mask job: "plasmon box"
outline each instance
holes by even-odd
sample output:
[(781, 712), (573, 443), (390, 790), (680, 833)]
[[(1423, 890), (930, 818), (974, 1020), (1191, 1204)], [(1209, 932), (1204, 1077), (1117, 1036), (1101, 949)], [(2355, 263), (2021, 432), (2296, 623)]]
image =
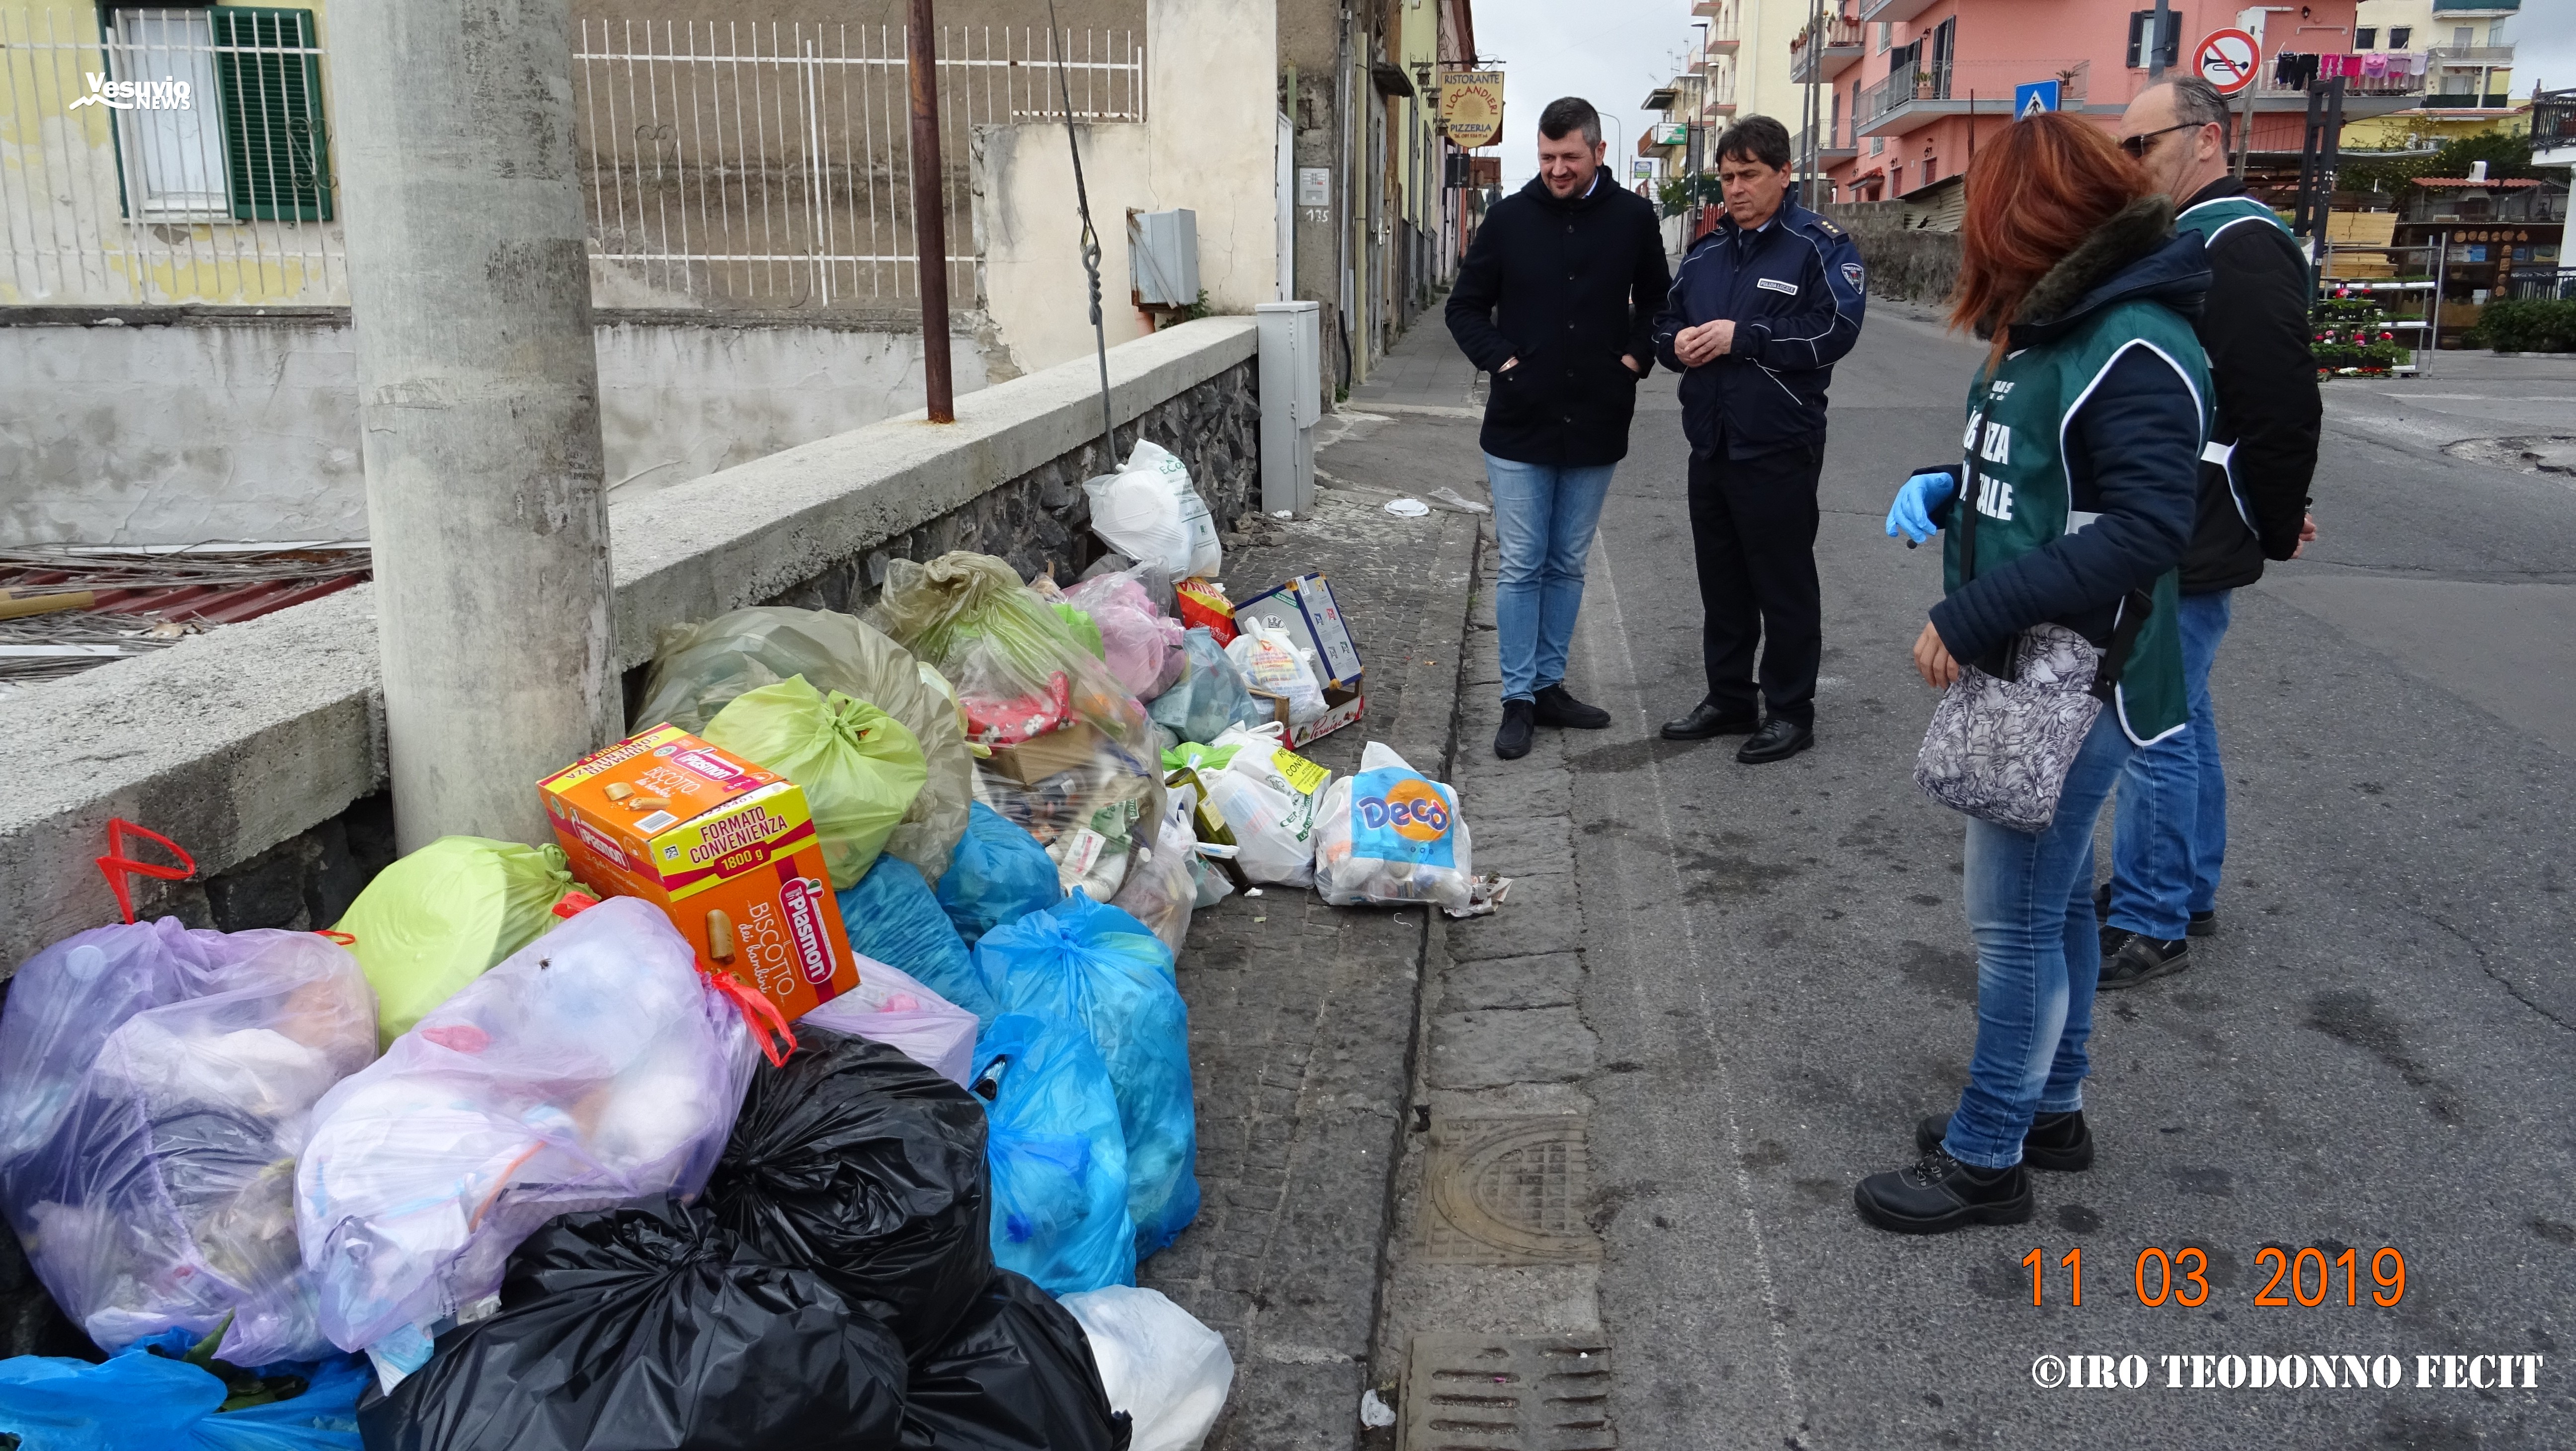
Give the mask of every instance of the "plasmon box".
[(639, 897), (658, 905), (696, 949), (703, 966), (731, 973), (753, 986), (791, 1020), (858, 985), (859, 977), (829, 883), (809, 805), (797, 785), (665, 724), (591, 755), (540, 783), (550, 821), (577, 877), (607, 894)]

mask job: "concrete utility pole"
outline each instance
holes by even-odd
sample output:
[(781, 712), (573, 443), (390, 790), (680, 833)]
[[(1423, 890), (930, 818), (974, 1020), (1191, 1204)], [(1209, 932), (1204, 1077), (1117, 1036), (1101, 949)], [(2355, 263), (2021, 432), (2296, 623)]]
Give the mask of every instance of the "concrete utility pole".
[(949, 302), (946, 256), (944, 194), (936, 62), (936, 33), (932, 0), (909, 0), (906, 34), (911, 146), (911, 185), (922, 315), (927, 416), (932, 423), (955, 422), (949, 331)]
[(352, 0), (334, 10), (342, 178), (391, 781), (401, 850), (460, 832), (542, 844), (551, 838), (535, 782), (616, 736), (623, 708), (611, 649), (609, 536), (583, 208), (576, 173), (567, 0)]

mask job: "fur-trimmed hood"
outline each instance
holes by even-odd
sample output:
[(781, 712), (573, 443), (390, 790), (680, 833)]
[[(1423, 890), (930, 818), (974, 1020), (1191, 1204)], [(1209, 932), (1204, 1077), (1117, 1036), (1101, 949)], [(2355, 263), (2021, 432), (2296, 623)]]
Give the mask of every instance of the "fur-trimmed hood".
[[(2048, 271), (2032, 288), (2012, 326), (2014, 348), (2042, 345), (2063, 334), (2083, 318), (2115, 302), (2138, 299), (2159, 301), (2192, 320), (2199, 316), (2211, 275), (2198, 233), (2174, 234), (2171, 200), (2159, 194), (2135, 200), (2109, 218)], [(1991, 336), (1991, 326), (1980, 326), (1979, 335)]]

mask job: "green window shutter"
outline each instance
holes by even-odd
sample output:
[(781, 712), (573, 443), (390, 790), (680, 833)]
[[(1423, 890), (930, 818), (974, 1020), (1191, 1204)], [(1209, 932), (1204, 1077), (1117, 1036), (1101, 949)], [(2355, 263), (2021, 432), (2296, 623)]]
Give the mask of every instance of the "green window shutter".
[(318, 33), (310, 10), (218, 6), (210, 10), (233, 211), (238, 219), (329, 221), (333, 210), (319, 55), (292, 52), (318, 49)]

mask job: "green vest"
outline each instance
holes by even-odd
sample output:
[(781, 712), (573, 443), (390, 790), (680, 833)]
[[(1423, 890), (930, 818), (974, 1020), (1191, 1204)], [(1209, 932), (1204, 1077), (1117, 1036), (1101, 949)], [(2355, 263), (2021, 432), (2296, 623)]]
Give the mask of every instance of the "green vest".
[[(1975, 508), (1975, 573), (1989, 573), (2091, 522), (2095, 516), (2076, 512), (2063, 446), (2063, 426), (2121, 353), (2133, 345), (2150, 346), (2180, 367), (2199, 399), (2205, 436), (2211, 409), (2206, 356), (2187, 321), (2161, 304), (2141, 300), (2117, 303), (2084, 320), (2061, 340), (2011, 353), (1991, 376), (1981, 372), (1969, 395), (1962, 488), (1951, 528), (1945, 530), (1945, 589), (1954, 592), (1964, 585), (1957, 509)], [(2178, 629), (2178, 570), (2168, 570), (2152, 586), (2153, 611), (2139, 627), (2113, 700), (2125, 733), (2140, 746), (2182, 730), (2188, 716)]]
[(2176, 230), (2196, 232), (2201, 236), (2205, 245), (2230, 226), (2258, 219), (2280, 229), (2283, 235), (2295, 239), (2272, 208), (2245, 196), (2219, 197), (2191, 207), (2178, 214), (2175, 220)]

